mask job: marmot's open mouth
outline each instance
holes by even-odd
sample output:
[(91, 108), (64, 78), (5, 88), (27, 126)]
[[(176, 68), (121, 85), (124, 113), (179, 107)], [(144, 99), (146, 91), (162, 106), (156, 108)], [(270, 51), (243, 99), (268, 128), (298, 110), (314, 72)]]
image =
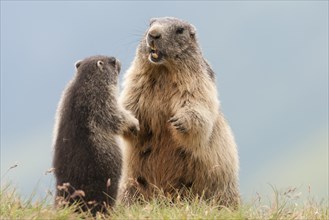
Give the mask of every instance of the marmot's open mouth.
[(158, 50), (154, 47), (150, 47), (150, 51), (149, 60), (154, 63), (157, 63), (161, 61), (163, 57), (163, 54)]

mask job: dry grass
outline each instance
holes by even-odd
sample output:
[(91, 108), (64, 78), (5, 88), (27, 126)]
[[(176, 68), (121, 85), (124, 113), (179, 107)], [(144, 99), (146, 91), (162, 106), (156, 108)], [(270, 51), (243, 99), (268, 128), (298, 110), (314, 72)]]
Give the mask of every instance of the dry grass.
[[(134, 204), (128, 207), (120, 205), (109, 211), (110, 216), (106, 216), (102, 214), (98, 213), (95, 219), (245, 219), (299, 219), (324, 219), (329, 220), (328, 198), (318, 201), (312, 198), (310, 186), (306, 191), (306, 197), (300, 198), (301, 192), (295, 188), (288, 188), (283, 190), (279, 190), (272, 186), (272, 193), (271, 198), (263, 197), (258, 194), (250, 201), (244, 201), (242, 205), (236, 210), (231, 210), (225, 207), (220, 207), (214, 202), (209, 201), (207, 202), (199, 198), (175, 199), (176, 202), (172, 202), (173, 200), (161, 195), (152, 201), (138, 204)], [(59, 209), (55, 209), (53, 205), (55, 199), (51, 191), (44, 198), (37, 200), (34, 198), (36, 193), (32, 193), (29, 198), (22, 198), (16, 193), (16, 189), (10, 184), (1, 184), (0, 199), (0, 219), (93, 219), (91, 213), (77, 213), (73, 211), (79, 209), (77, 205), (69, 206), (63, 202), (63, 207)], [(1, 177), (2, 181), (7, 172), (16, 167), (18, 165), (14, 165)], [(51, 171), (45, 173), (51, 173)]]
[[(233, 211), (224, 207), (218, 207), (216, 204), (198, 199), (192, 199), (173, 203), (164, 197), (142, 204), (135, 204), (128, 207), (120, 205), (111, 210), (111, 216), (97, 215), (95, 219), (126, 219), (286, 219), (329, 219), (328, 210), (328, 199), (318, 202), (312, 199), (310, 195), (302, 201), (299, 197), (299, 193), (296, 188), (289, 188), (280, 192), (272, 186), (273, 190), (272, 200), (265, 202), (263, 198), (258, 195), (250, 202), (244, 202), (239, 209)], [(0, 219), (89, 219), (93, 217), (88, 213), (84, 213), (80, 214), (74, 213), (74, 207), (65, 206), (60, 209), (54, 209), (52, 205), (54, 198), (50, 194), (41, 200), (32, 202), (34, 195), (27, 199), (22, 199), (11, 186), (8, 184), (1, 187), (1, 192)]]

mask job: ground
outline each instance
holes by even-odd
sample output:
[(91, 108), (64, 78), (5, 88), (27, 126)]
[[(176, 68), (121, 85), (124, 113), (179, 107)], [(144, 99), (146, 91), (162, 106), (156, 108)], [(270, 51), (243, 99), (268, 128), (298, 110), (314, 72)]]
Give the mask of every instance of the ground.
[[(164, 197), (160, 197), (150, 202), (145, 202), (141, 204), (136, 204), (129, 207), (122, 206), (118, 206), (111, 210), (110, 219), (329, 219), (328, 198), (318, 201), (313, 200), (311, 195), (307, 195), (306, 198), (301, 198), (298, 189), (294, 188), (288, 188), (284, 190), (278, 190), (272, 186), (273, 192), (270, 200), (263, 198), (257, 193), (251, 201), (243, 201), (242, 206), (235, 210), (231, 210), (227, 208), (218, 206), (212, 202), (208, 202), (198, 199), (188, 199), (174, 203), (170, 200)], [(52, 193), (40, 200), (34, 199), (33, 192), (30, 198), (24, 199), (17, 195), (16, 190), (9, 184), (1, 185), (1, 192), (0, 219), (87, 219), (92, 217), (87, 213), (80, 214), (74, 213), (73, 208), (65, 206), (60, 209), (54, 209), (52, 204), (54, 200)], [(95, 219), (109, 219), (109, 216), (98, 214)]]

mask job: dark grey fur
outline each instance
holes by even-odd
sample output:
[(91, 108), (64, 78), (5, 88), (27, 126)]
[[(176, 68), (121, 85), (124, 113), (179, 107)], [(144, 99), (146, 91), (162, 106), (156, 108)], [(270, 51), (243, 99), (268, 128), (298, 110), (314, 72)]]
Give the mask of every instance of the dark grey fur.
[[(95, 56), (76, 63), (77, 72), (74, 77), (65, 90), (61, 99), (57, 112), (54, 142), (54, 155), (53, 164), (55, 169), (56, 185), (60, 186), (66, 183), (71, 183), (67, 192), (57, 189), (57, 197), (63, 197), (71, 203), (78, 201), (82, 203), (81, 208), (85, 211), (89, 207), (94, 215), (97, 211), (105, 211), (104, 206), (104, 202), (108, 205), (113, 206), (117, 195), (119, 179), (121, 175), (122, 161), (121, 149), (119, 147), (115, 136), (127, 132), (135, 132), (139, 130), (138, 121), (128, 112), (120, 108), (117, 102), (117, 83), (121, 65), (119, 61), (113, 57), (99, 56)], [(80, 196), (72, 198), (75, 190), (83, 190), (86, 197)], [(95, 204), (88, 204), (88, 201), (95, 201)], [(107, 186), (108, 179), (110, 179), (110, 186)]]

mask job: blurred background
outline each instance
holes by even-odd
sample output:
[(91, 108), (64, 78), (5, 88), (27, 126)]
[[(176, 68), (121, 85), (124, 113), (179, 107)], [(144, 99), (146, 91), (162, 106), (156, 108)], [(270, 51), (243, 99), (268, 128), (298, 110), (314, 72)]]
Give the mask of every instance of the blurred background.
[[(121, 78), (133, 59), (136, 47), (148, 25), (149, 19), (153, 17), (172, 16), (186, 20), (196, 26), (199, 41), (205, 57), (209, 61), (217, 75), (217, 84), (223, 111), (232, 128), (238, 145), (240, 158), (240, 185), (243, 198), (248, 200), (258, 193), (265, 195), (271, 194), (271, 184), (279, 189), (294, 186), (306, 192), (309, 186), (313, 195), (317, 198), (328, 198), (328, 1), (209, 1), (205, 2), (191, 1), (174, 2), (126, 1), (68, 1), (1, 1), (1, 185), (10, 181), (25, 198), (35, 192), (37, 198), (42, 198), (47, 190), (54, 190), (54, 176), (44, 174), (52, 165), (52, 133), (56, 108), (63, 90), (75, 72), (74, 63), (88, 56), (100, 54), (114, 56), (121, 60), (123, 66)], [(15, 164), (19, 165), (15, 169), (7, 170)]]

